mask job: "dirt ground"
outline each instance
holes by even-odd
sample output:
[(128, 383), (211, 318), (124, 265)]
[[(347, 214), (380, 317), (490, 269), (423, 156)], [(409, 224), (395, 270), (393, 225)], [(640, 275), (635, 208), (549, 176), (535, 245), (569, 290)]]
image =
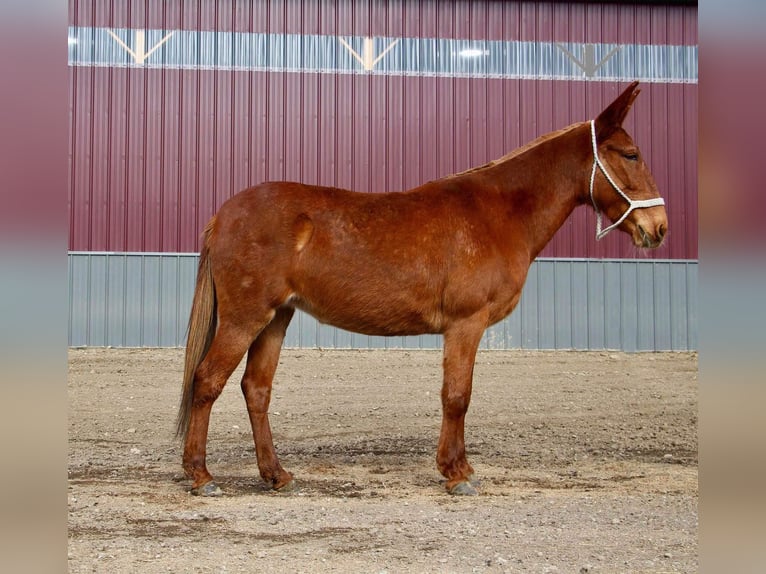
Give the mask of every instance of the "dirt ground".
[(482, 351), (477, 358), (473, 397), (466, 423), (467, 452), (481, 482), (479, 497), (453, 497), (446, 493), (434, 461), (440, 422), (440, 352), (285, 350), (277, 373), (270, 411), (276, 446), (283, 466), (295, 474), (297, 490), (283, 494), (267, 490), (259, 478), (248, 419), (239, 387), (240, 366), (212, 411), (207, 464), (225, 494), (219, 498), (192, 497), (180, 470), (181, 445), (172, 437), (182, 370), (183, 350), (75, 349), (69, 350), (69, 491), (69, 572), (557, 572), (697, 572), (698, 564), (697, 354), (690, 353), (628, 354), (613, 352)]

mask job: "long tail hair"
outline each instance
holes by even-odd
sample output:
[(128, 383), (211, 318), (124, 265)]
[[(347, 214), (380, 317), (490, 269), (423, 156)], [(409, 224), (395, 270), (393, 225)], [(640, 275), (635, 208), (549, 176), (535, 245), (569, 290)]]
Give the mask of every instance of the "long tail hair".
[(195, 290), (191, 310), (187, 332), (187, 337), (182, 394), (177, 419), (176, 436), (185, 439), (188, 432), (193, 401), (194, 389), (194, 376), (195, 372), (207, 353), (214, 337), (217, 325), (217, 308), (215, 291), (209, 255), (209, 241), (216, 217), (213, 217), (204, 229)]

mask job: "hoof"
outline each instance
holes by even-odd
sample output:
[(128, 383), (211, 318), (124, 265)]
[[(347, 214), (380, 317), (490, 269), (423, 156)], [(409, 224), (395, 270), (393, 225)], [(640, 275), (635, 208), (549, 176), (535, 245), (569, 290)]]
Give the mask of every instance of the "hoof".
[(197, 496), (215, 497), (220, 496), (223, 494), (220, 488), (212, 480), (204, 485), (191, 489), (191, 494)]
[(448, 490), (451, 495), (460, 496), (477, 496), (478, 492), (470, 482), (464, 481), (458, 483)]
[(474, 473), (473, 473), (468, 476), (468, 481), (472, 487), (478, 487), (481, 485), (481, 481), (478, 479)]
[(292, 493), (298, 490), (298, 489), (295, 483), (295, 480), (291, 479), (291, 480), (284, 484), (280, 486), (274, 485), (273, 490), (280, 493)]

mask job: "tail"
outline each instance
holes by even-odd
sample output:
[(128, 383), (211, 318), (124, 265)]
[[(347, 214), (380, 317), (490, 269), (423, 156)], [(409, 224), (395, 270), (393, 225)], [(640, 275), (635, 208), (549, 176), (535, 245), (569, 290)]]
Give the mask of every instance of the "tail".
[(204, 229), (195, 290), (189, 321), (187, 335), (182, 395), (177, 418), (176, 436), (185, 439), (188, 432), (194, 393), (194, 376), (195, 372), (207, 353), (214, 337), (217, 325), (216, 299), (209, 254), (209, 241), (215, 218), (214, 216)]

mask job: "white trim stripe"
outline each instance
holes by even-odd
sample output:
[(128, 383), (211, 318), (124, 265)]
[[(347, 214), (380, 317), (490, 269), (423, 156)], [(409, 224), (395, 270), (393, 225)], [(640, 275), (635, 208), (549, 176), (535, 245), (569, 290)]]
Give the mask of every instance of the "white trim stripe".
[(633, 81), (668, 83), (698, 83), (698, 46), (623, 44), (579, 44), (575, 43), (468, 40), (429, 38), (404, 38), (220, 32), (209, 31), (118, 29), (90, 27), (69, 27), (68, 60), (70, 66), (164, 69), (287, 72), (516, 79), (615, 81)]

